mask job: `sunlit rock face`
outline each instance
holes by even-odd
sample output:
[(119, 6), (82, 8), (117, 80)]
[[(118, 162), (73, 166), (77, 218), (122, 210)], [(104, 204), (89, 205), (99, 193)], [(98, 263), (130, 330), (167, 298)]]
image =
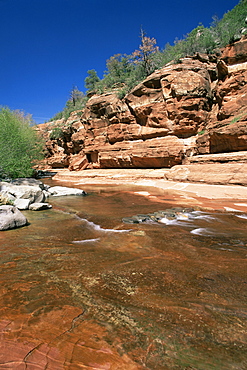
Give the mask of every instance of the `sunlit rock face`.
[(156, 168), (171, 167), (178, 164), (182, 164), (183, 160), (190, 156), (204, 154), (243, 151), (247, 150), (247, 134), (246, 129), (247, 107), (247, 40), (244, 36), (240, 41), (225, 48), (222, 52), (222, 58), (198, 54), (192, 57), (182, 58), (178, 64), (171, 63), (156, 71), (139, 84), (128, 94), (122, 100), (118, 98), (117, 92), (106, 93), (101, 95), (94, 95), (89, 99), (85, 108), (79, 115), (75, 111), (70, 117), (68, 121), (58, 122), (62, 130), (62, 136), (53, 140), (46, 132), (52, 132), (53, 123), (40, 125), (39, 129), (46, 137), (47, 159), (46, 164), (53, 168), (68, 167), (72, 170), (79, 170), (89, 168)]
[(212, 68), (211, 62), (205, 63), (189, 58), (185, 58), (178, 64), (167, 66), (160, 70), (155, 72), (133, 90), (125, 99), (135, 114), (137, 121), (140, 125), (157, 128), (163, 127), (167, 129), (167, 133), (175, 135), (179, 137), (188, 137), (196, 134), (201, 123), (205, 121), (211, 106), (212, 94), (211, 96), (210, 76), (208, 68)]
[(118, 99), (115, 93), (93, 96), (89, 101), (82, 117), (83, 126), (86, 128), (83, 151), (89, 156), (93, 153), (98, 153), (97, 161), (102, 168), (111, 168), (132, 167), (137, 168), (170, 167), (181, 162), (189, 148), (182, 140), (196, 135), (201, 126), (206, 121), (212, 102), (211, 82), (210, 71), (217, 66), (209, 61), (203, 62), (186, 57), (181, 63), (167, 66), (160, 70), (153, 73), (145, 80), (134, 88), (122, 101)]
[(227, 64), (231, 65), (236, 64), (247, 61), (247, 35), (246, 35), (242, 37), (242, 39), (234, 43), (229, 45), (225, 48), (224, 49), (222, 54), (222, 58)]
[(142, 168), (148, 168), (171, 167), (177, 163), (181, 163), (183, 155), (184, 147), (183, 142), (174, 136), (166, 136), (168, 137), (150, 139), (145, 141), (125, 141), (112, 145), (106, 145), (99, 154), (99, 163), (102, 168), (119, 168), (123, 167)]
[[(247, 131), (246, 127), (247, 113), (247, 62), (243, 62), (235, 65), (227, 66), (227, 72), (220, 81), (219, 80), (214, 90), (214, 96), (216, 103), (210, 113), (207, 125), (205, 126), (205, 130), (202, 131), (202, 135), (199, 135), (197, 141), (197, 149), (199, 154), (245, 151), (247, 150)], [(246, 49), (246, 59), (247, 57), (247, 47)]]

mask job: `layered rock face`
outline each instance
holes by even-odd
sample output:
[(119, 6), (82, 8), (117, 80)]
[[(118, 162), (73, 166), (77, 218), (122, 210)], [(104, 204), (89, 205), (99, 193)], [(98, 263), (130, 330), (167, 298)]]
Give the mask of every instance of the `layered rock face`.
[[(92, 96), (88, 101), (85, 109), (81, 112), (74, 112), (67, 121), (63, 121), (41, 125), (38, 128), (46, 138), (47, 154), (47, 163), (51, 168), (62, 167), (68, 167), (72, 170), (79, 170), (87, 168), (169, 168), (175, 165), (182, 164), (185, 159), (196, 155), (242, 151), (247, 150), (247, 131), (246, 127), (247, 111), (247, 39), (243, 38), (235, 44), (229, 46), (223, 51), (220, 59), (214, 56), (200, 55), (182, 59), (180, 63), (176, 64), (171, 63), (156, 71), (133, 89), (124, 99), (120, 100), (115, 92)], [(62, 128), (62, 135), (55, 140), (50, 140), (49, 136), (54, 125), (60, 124)]]

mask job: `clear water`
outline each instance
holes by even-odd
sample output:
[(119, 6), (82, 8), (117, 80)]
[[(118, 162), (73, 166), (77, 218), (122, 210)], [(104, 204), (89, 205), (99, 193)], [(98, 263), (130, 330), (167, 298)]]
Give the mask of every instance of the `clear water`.
[(27, 369), (238, 369), (247, 369), (247, 275), (246, 271), (247, 241), (247, 214), (195, 211), (180, 215), (176, 221), (163, 219), (158, 222), (126, 225), (121, 218), (172, 208), (172, 198), (167, 194), (167, 202), (160, 203), (136, 193), (138, 189), (127, 187), (81, 187), (90, 193), (85, 197), (72, 197), (50, 198), (53, 210), (25, 213), (30, 223), (27, 227), (0, 233), (1, 292), (0, 297), (0, 368)]

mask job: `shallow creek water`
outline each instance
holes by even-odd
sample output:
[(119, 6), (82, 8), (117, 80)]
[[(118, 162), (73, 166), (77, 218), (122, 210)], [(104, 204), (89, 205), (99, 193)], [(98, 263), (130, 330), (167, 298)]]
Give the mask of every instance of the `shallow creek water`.
[(150, 222), (130, 225), (122, 222), (122, 218), (171, 208), (172, 198), (167, 195), (167, 202), (160, 203), (142, 196), (136, 188), (91, 186), (81, 187), (89, 193), (86, 197), (54, 197), (49, 200), (54, 207), (50, 210), (37, 212), (25, 211), (30, 224), (26, 227), (0, 233), (0, 291), (0, 369), (54, 370), (59, 369), (127, 369), (200, 369), (204, 370), (247, 369), (247, 271), (246, 267), (247, 245), (247, 218), (246, 213), (196, 212), (177, 221), (167, 222)]

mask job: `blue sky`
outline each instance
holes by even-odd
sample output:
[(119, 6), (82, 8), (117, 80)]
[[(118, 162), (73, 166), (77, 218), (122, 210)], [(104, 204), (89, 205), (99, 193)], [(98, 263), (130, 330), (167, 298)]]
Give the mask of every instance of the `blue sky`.
[(200, 23), (207, 27), (212, 21), (212, 16), (217, 15), (220, 19), (223, 14), (238, 4), (239, 0), (169, 0), (75, 0), (0, 0), (0, 21), (1, 47), (0, 70), (0, 105), (8, 106), (12, 109), (20, 109), (31, 114), (37, 123), (43, 122), (62, 110), (74, 85), (78, 86), (80, 90), (85, 91), (84, 82), (88, 70), (95, 69), (101, 79), (106, 68), (105, 61), (116, 53), (130, 53), (137, 49), (140, 43), (140, 26), (144, 29), (147, 35), (156, 39), (159, 47), (163, 48), (167, 42), (173, 43), (176, 37), (181, 38)]

